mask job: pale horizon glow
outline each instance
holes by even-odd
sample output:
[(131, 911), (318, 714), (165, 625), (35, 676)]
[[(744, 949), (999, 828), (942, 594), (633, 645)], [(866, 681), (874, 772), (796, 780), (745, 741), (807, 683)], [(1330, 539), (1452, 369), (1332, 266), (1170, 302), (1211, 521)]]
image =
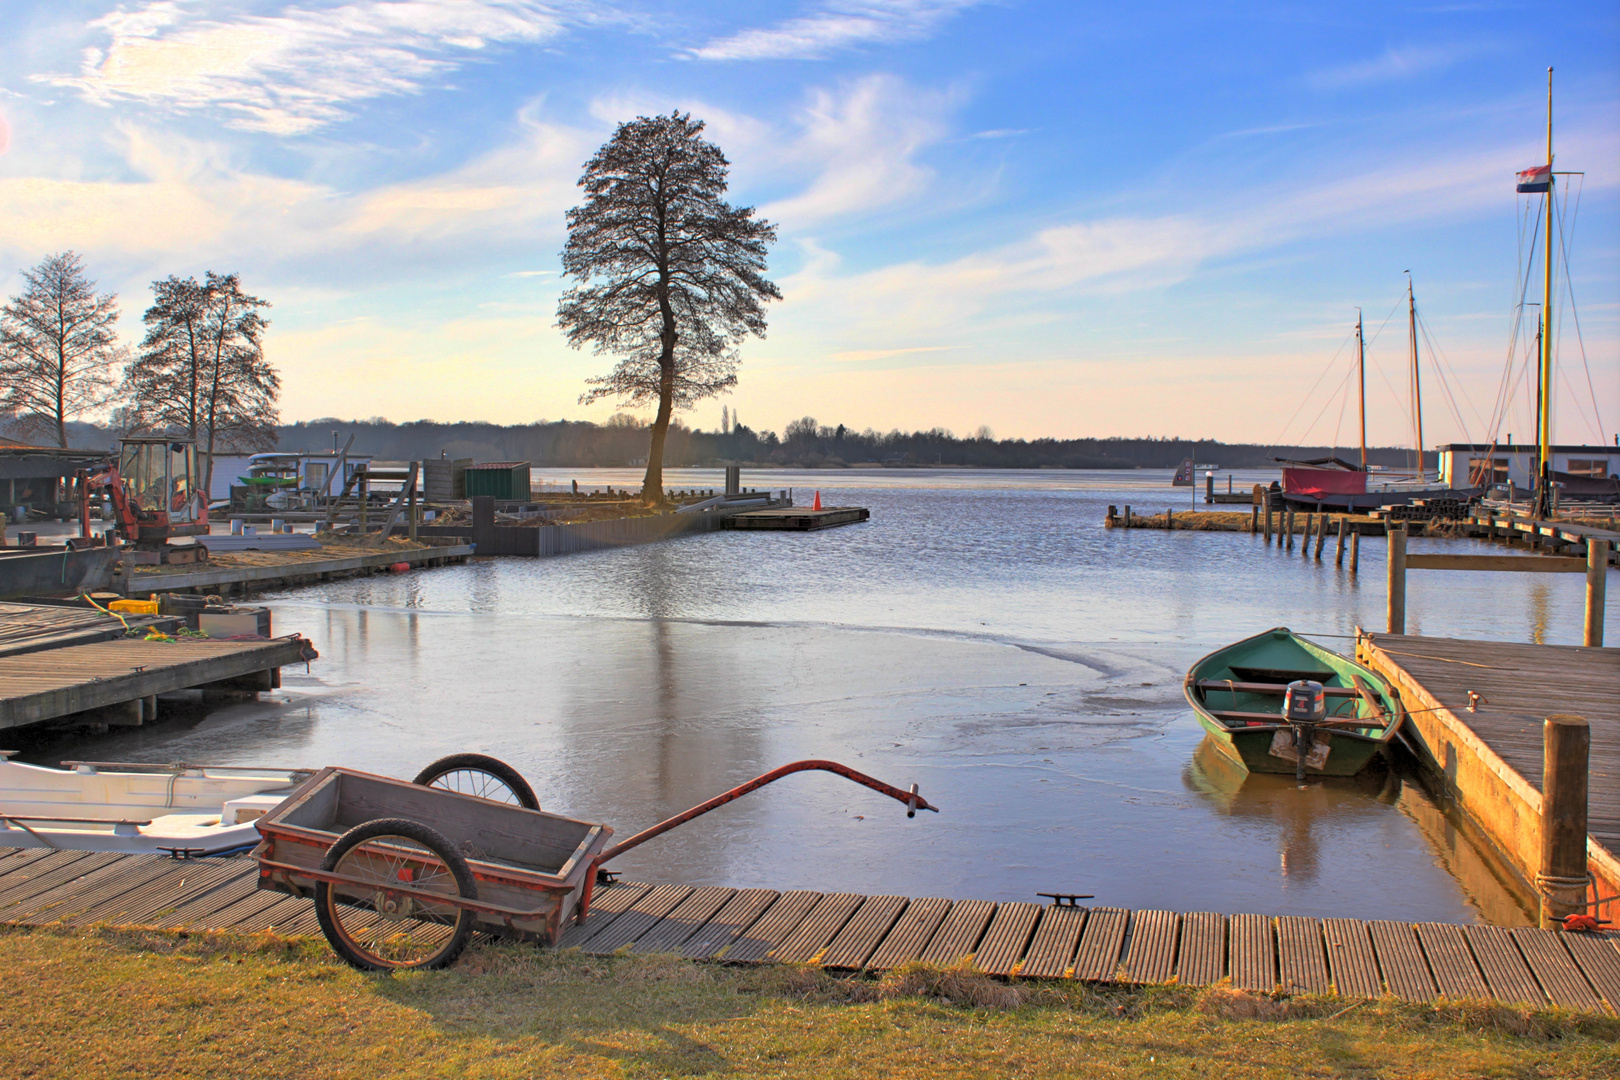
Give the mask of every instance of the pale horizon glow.
[[(1575, 239), (1559, 275), (1555, 439), (1611, 444), (1620, 422), (1620, 11), (1598, 2), (1563, 4), (1529, 24), (1518, 9), (1305, 8), (1283, 21), (1180, 4), (1090, 11), (1039, 0), (809, 0), (753, 6), (590, 4), (577, 0), (93, 0), (75, 6), (28, 0), (8, 5), (8, 61), (0, 86), (0, 296), (20, 291), (21, 270), (64, 248), (81, 252), (93, 277), (121, 295), (125, 341), (138, 342), (152, 279), (232, 270), (273, 305), (266, 352), (283, 373), (282, 416), (496, 421), (608, 419), (615, 407), (576, 400), (609, 359), (568, 349), (554, 325), (565, 223), (582, 163), (622, 119), (679, 108), (703, 118), (733, 164), (731, 196), (780, 224), (770, 272), (783, 290), (766, 339), (746, 342), (737, 392), (681, 414), (688, 426), (717, 429), (722, 405), (756, 429), (778, 430), (803, 415), (859, 429), (992, 429), (1001, 437), (1159, 436), (1341, 445), (1356, 441), (1350, 334), (1358, 306), (1368, 319), (1368, 442), (1411, 443), (1404, 271), (1411, 270), (1422, 320), (1425, 443), (1489, 439), (1518, 292), (1525, 197), (1513, 194), (1514, 172), (1544, 159), (1546, 65), (1556, 65), (1558, 169), (1584, 172), (1563, 213)], [(1532, 378), (1521, 373), (1495, 434), (1529, 433)]]

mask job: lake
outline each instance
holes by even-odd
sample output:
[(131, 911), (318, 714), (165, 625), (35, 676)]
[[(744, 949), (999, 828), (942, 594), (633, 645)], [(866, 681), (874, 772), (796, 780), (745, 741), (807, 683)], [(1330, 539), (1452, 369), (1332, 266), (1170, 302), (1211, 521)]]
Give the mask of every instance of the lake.
[[(1521, 904), (1405, 767), (1299, 787), (1289, 777), (1236, 777), (1208, 747), (1180, 692), (1182, 675), (1199, 657), (1235, 639), (1281, 624), (1348, 652), (1355, 627), (1383, 625), (1383, 542), (1363, 538), (1360, 575), (1271, 546), (1248, 534), (1106, 530), (1105, 506), (1129, 503), (1139, 514), (1193, 506), (1190, 490), (1170, 488), (1168, 472), (870, 470), (744, 472), (745, 486), (794, 489), (797, 502), (870, 506), (872, 522), (810, 534), (719, 532), (654, 545), (541, 560), (510, 558), (268, 594), (278, 633), (303, 632), (323, 654), (308, 671), (284, 669), (283, 689), (260, 700), (97, 738), (55, 736), (27, 744), (25, 757), (347, 766), (407, 777), (438, 755), (472, 749), (508, 760), (529, 778), (547, 809), (612, 825), (623, 837), (768, 769), (802, 757), (834, 758), (904, 788), (914, 782), (943, 812), (907, 820), (898, 804), (826, 773), (797, 774), (643, 846), (615, 865), (637, 880), (1032, 901), (1038, 892), (1090, 893), (1107, 906), (1443, 921), (1527, 922)], [(1583, 580), (1577, 575), (1415, 574), (1408, 589), (1409, 632), (1579, 644)], [(537, 481), (636, 487), (638, 470), (536, 470)], [(719, 487), (719, 471), (670, 470), (669, 487)], [(1238, 474), (1238, 489), (1271, 476)], [(1414, 550), (1472, 542), (1418, 541)]]

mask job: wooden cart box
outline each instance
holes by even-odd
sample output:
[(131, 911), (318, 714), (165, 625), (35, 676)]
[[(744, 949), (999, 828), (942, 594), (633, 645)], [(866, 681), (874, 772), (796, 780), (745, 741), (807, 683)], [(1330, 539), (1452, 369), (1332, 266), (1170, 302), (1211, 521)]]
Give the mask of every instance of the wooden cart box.
[(405, 818), (428, 826), (445, 836), (466, 859), (477, 885), (477, 902), (466, 904), (486, 928), (507, 931), (555, 945), (577, 904), (594, 860), (613, 833), (609, 827), (354, 770), (328, 766), (301, 785), (280, 806), (257, 821), (263, 839), (255, 852), (260, 868), (258, 888), (304, 896), (313, 895), (315, 880), (300, 870), (318, 870), (328, 850), (348, 829), (379, 818)]

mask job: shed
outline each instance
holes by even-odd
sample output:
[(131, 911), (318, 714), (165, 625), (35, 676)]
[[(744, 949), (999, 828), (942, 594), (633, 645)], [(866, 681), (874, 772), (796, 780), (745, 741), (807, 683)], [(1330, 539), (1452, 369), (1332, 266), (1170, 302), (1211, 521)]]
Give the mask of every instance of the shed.
[(480, 463), (467, 466), (465, 474), (465, 490), (467, 499), (482, 495), (490, 496), (500, 501), (528, 501), (531, 491), (530, 482), (531, 464), (527, 461), (517, 462), (502, 462)]

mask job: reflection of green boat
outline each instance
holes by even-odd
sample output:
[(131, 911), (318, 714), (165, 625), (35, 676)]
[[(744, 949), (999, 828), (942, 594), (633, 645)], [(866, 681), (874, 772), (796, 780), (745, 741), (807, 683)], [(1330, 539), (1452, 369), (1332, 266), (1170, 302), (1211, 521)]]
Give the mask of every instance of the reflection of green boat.
[(255, 488), (275, 488), (296, 487), (299, 483), (297, 476), (285, 476), (264, 475), (258, 476), (237, 477), (240, 482), (247, 486)]
[[(1306, 775), (1353, 776), (1396, 734), (1404, 714), (1398, 696), (1384, 680), (1360, 664), (1299, 637), (1285, 628), (1277, 628), (1225, 647), (1199, 661), (1187, 674), (1183, 691), (1216, 747), (1232, 761), (1253, 772), (1295, 773), (1303, 743)], [(1292, 725), (1283, 714), (1286, 686), (1299, 679), (1321, 683), (1326, 693), (1326, 720), (1309, 726)]]

